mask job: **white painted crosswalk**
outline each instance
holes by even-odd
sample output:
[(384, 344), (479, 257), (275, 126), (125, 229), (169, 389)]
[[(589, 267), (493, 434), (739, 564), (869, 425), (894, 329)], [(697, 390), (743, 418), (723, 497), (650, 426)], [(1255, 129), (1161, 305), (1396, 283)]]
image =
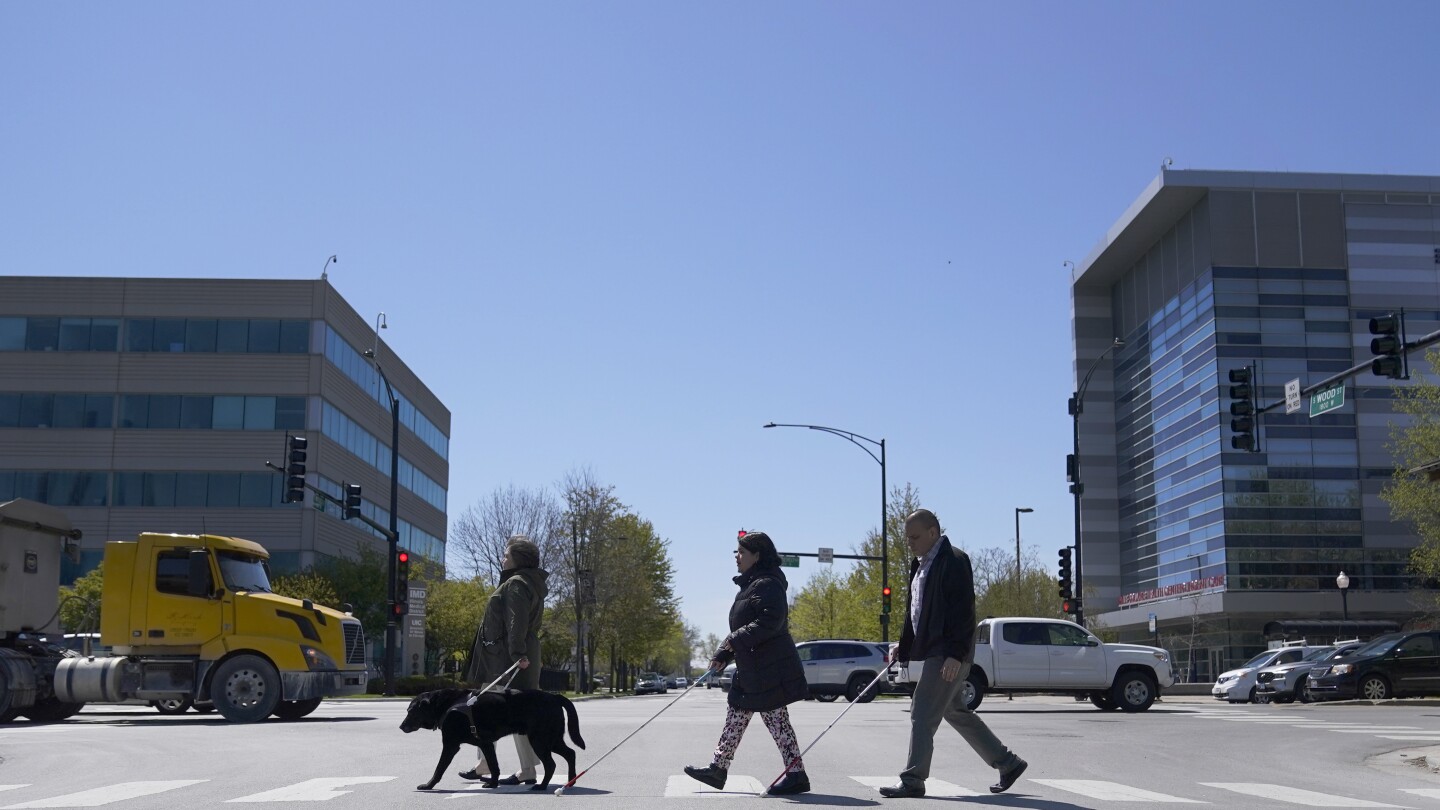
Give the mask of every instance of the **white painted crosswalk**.
[[(355, 801), (344, 806), (375, 806), (395, 803), (401, 796), (406, 807), (439, 800), (478, 800), (484, 796), (515, 795), (513, 790), (484, 790), (472, 782), (427, 794), (391, 784), (398, 776), (322, 776), (225, 799), (213, 795), (219, 784), (206, 779), (129, 781), (77, 791), (66, 790), (64, 785), (0, 784), (0, 791), (25, 801), (0, 806), (0, 810), (29, 810), (33, 808), (80, 808), (112, 806), (119, 810), (157, 806), (151, 797), (174, 793), (165, 806), (196, 806), (218, 802), (256, 804), (330, 801), (352, 795)], [(1022, 779), (1005, 797), (1008, 807), (1022, 807), (1026, 801), (1045, 801), (1068, 807), (1104, 807), (1140, 804), (1199, 804), (1220, 807), (1236, 806), (1235, 796), (1248, 796), (1245, 807), (1306, 808), (1414, 808), (1416, 800), (1440, 803), (1440, 788), (1395, 788), (1389, 796), (1364, 796), (1328, 793), (1292, 784), (1248, 782), (1193, 782), (1187, 790), (1176, 789), (1173, 779), (1161, 790), (1143, 784), (1104, 780), (1045, 777)], [(669, 775), (649, 792), (641, 788), (637, 795), (679, 799), (759, 798), (768, 783), (755, 776), (731, 773), (724, 790), (710, 788), (682, 774)], [(877, 788), (897, 783), (894, 775), (811, 776), (817, 793), (849, 796), (852, 800), (873, 799)], [(991, 795), (983, 784), (970, 787), (932, 778), (926, 782), (926, 798), (975, 799)], [(200, 785), (207, 785), (203, 800), (181, 792)], [(32, 799), (15, 791), (35, 794)]]

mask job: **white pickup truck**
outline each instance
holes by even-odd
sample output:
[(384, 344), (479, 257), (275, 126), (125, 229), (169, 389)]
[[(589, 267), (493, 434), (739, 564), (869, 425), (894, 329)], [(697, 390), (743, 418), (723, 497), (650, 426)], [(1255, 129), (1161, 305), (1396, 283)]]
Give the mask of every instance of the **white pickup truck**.
[[(1175, 683), (1167, 650), (1143, 645), (1106, 643), (1072, 622), (1047, 618), (1008, 617), (983, 619), (977, 626), (974, 663), (965, 686), (965, 699), (973, 711), (988, 692), (1066, 694), (1086, 697), (1101, 710), (1143, 711), (1149, 708), (1162, 689)], [(923, 662), (911, 661), (907, 670), (892, 669), (888, 679), (898, 690), (913, 690)]]

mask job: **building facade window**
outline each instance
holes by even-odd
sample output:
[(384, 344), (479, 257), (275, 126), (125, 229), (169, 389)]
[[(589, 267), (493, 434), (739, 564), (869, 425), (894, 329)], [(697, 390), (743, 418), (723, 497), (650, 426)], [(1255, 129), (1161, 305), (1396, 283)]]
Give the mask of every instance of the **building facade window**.
[[(385, 387), (372, 362), (352, 347), (332, 328), (326, 325), (325, 354), (329, 361), (388, 411), (391, 406)], [(448, 437), (397, 390), (396, 397), (400, 404), (401, 424), (408, 428), (443, 459), (448, 459)]]
[(252, 319), (229, 319), (133, 318), (125, 320), (126, 351), (139, 352), (266, 353), (304, 354), (309, 352), (310, 320)]
[[(445, 559), (445, 541), (400, 518), (397, 523), (399, 545), (424, 558), (443, 564)], [(326, 493), (328, 497), (316, 499), (315, 508), (334, 520), (343, 520), (342, 484), (320, 475), (315, 484), (316, 488)], [(389, 510), (362, 496), (361, 514), (382, 526), (389, 526)], [(361, 521), (347, 521), (353, 527), (374, 537), (384, 540), (386, 535)]]
[(107, 505), (108, 474), (104, 472), (86, 471), (30, 471), (0, 470), (0, 502), (21, 498), (61, 507), (67, 506), (78, 507), (95, 506), (102, 507)]
[(271, 472), (199, 472), (122, 471), (114, 473), (114, 507), (163, 507), (264, 508), (282, 506), (282, 476)]
[(117, 351), (121, 319), (77, 317), (0, 317), (0, 351)]
[(119, 427), (129, 429), (287, 430), (305, 430), (305, 397), (126, 394), (120, 397)]
[[(327, 400), (323, 403), (321, 431), (324, 435), (339, 444), (386, 476), (390, 474), (390, 447), (358, 424)], [(442, 486), (415, 468), (402, 456), (398, 463), (399, 484), (443, 512), (446, 508), (447, 492)]]

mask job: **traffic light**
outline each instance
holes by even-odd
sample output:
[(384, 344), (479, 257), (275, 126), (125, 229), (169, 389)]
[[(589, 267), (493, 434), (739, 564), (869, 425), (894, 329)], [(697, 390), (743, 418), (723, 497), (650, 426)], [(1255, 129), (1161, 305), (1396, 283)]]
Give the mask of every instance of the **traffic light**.
[(1251, 452), (1259, 451), (1255, 433), (1255, 378), (1253, 366), (1247, 366), (1230, 370), (1228, 376), (1231, 383), (1229, 389), (1232, 437), (1231, 444), (1233, 449)]
[(1067, 598), (1062, 601), (1062, 612), (1071, 615), (1075, 615), (1079, 613), (1081, 606), (1080, 600), (1076, 598)]
[(342, 518), (347, 520), (360, 517), (361, 497), (362, 488), (360, 484), (342, 484), (344, 499)]
[(1398, 315), (1392, 312), (1369, 320), (1369, 330), (1372, 335), (1378, 335), (1370, 341), (1371, 351), (1376, 357), (1371, 364), (1371, 371), (1375, 375), (1392, 379), (1408, 379), (1408, 361), (1405, 353), (1404, 316), (1403, 310)]
[(891, 588), (887, 585), (882, 588), (882, 613), (887, 614), (891, 613)]
[(396, 552), (395, 563), (396, 579), (394, 600), (396, 605), (396, 616), (404, 616), (408, 611), (408, 581), (411, 557), (409, 551), (403, 548), (398, 548)]
[(1064, 547), (1058, 550), (1059, 560), (1059, 573), (1058, 577), (1059, 587), (1059, 596), (1064, 600), (1070, 600), (1072, 596), (1072, 579), (1071, 556), (1072, 552), (1070, 547)]
[(301, 436), (287, 435), (287, 449), (286, 486), (282, 501), (284, 503), (303, 503), (304, 499), (308, 438)]

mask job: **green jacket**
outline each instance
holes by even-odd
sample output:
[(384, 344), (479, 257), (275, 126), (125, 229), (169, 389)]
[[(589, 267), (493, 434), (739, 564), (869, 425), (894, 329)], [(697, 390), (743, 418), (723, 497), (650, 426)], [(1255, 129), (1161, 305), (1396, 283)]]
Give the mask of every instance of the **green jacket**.
[(491, 595), (471, 649), (465, 680), (481, 689), (500, 676), (520, 657), (529, 657), (530, 667), (517, 671), (511, 687), (538, 689), (541, 666), (539, 637), (546, 595), (548, 572), (536, 567), (502, 571), (502, 582)]

